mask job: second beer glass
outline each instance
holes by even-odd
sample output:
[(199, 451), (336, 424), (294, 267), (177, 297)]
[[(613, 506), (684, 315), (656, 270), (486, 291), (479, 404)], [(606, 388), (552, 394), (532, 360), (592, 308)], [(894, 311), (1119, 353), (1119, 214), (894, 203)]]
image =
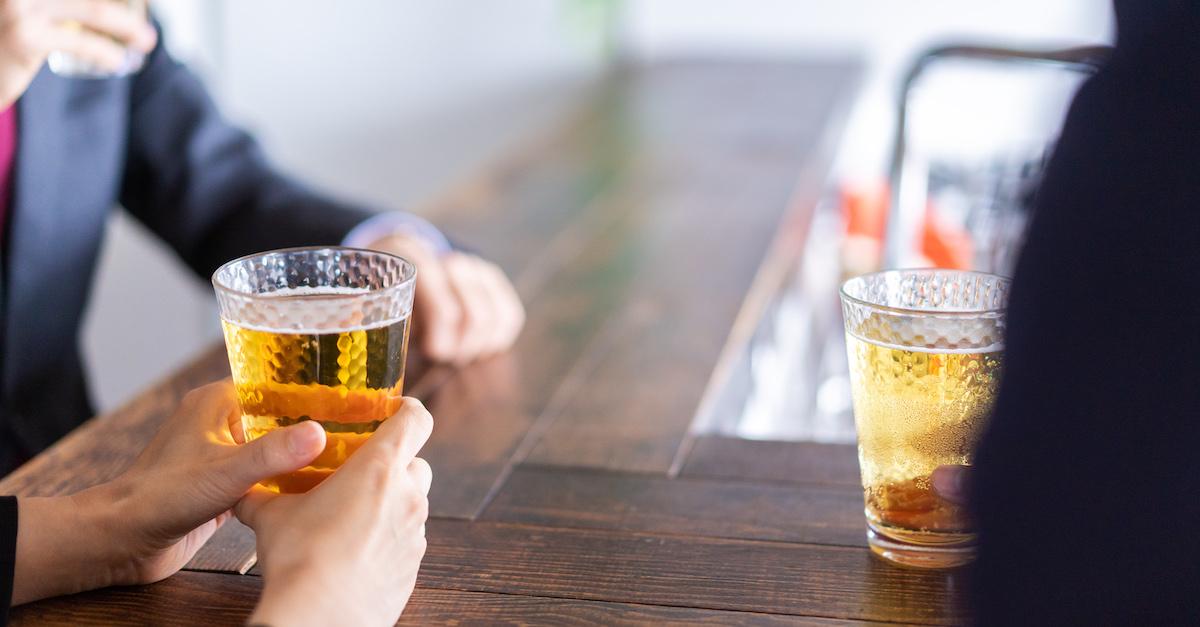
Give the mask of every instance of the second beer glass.
[(385, 253), (343, 248), (297, 248), (268, 252), (235, 260), (219, 268), (213, 276), (229, 358), (247, 440), (255, 439), (274, 429), (311, 419), (320, 423), (327, 433), (327, 447), (311, 465), (294, 473), (264, 482), (265, 487), (285, 493), (306, 492), (339, 467), (401, 405), (408, 334), (416, 270), (411, 262)]
[(950, 567), (972, 560), (976, 536), (960, 494), (941, 494), (935, 488), (934, 477), (939, 474), (948, 479), (942, 485), (965, 485), (977, 444), (992, 408), (1000, 377), (1008, 280), (994, 275), (954, 270), (898, 270), (866, 275), (848, 281), (841, 291), (870, 548), (888, 560), (911, 566)]

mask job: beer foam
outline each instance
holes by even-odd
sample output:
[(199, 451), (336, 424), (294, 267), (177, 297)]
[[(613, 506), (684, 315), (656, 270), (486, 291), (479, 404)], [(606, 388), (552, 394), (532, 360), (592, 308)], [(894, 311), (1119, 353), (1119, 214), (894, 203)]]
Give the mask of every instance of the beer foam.
[(849, 333), (854, 337), (862, 341), (881, 347), (917, 353), (936, 354), (977, 354), (1003, 351), (1003, 343), (995, 343), (980, 347), (951, 347), (947, 348), (939, 347), (900, 345), (864, 337), (857, 334)]
[(872, 313), (855, 328), (848, 328), (847, 332), (860, 340), (888, 348), (913, 352), (948, 354), (964, 354), (998, 352), (1003, 350), (1002, 330), (998, 321), (990, 318), (960, 318), (904, 317)]
[[(379, 308), (396, 300), (382, 296), (384, 291), (368, 288), (341, 286), (299, 286), (260, 294), (255, 297), (255, 303), (241, 310), (246, 317), (237, 321), (221, 316), (225, 322), (248, 330), (287, 334), (323, 334), (370, 330), (390, 326), (406, 320), (411, 315), (411, 304), (399, 315), (369, 315), (366, 310)], [(340, 296), (353, 298), (327, 299), (314, 297)], [(372, 317), (378, 318), (365, 324), (360, 321)]]

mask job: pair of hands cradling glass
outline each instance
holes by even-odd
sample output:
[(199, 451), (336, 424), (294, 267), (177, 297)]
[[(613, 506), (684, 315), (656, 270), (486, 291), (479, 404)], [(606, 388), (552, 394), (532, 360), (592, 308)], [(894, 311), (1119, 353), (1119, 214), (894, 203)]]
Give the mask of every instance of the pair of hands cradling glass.
[(108, 586), (142, 584), (161, 580), (178, 571), (232, 514), (254, 529), (265, 588), (251, 623), (276, 624), (393, 624), (412, 592), (424, 550), (428, 491), (433, 477), (429, 465), (416, 455), (431, 433), (433, 420), (420, 402), (410, 398), (335, 474), (306, 494), (278, 495), (256, 486), (257, 481), (304, 467), (324, 449), (325, 433), (317, 423), (305, 421), (242, 444), (239, 413), (232, 386), (224, 381), (192, 391), (130, 468), (113, 480), (68, 497), (20, 498), (13, 604)]

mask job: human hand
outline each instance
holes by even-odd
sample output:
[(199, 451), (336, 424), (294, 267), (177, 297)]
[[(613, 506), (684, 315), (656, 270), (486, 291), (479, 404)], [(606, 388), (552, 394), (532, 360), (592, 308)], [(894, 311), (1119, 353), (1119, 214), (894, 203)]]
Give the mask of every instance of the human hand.
[(144, 14), (133, 10), (125, 3), (108, 0), (0, 0), (0, 108), (7, 108), (24, 92), (52, 50), (68, 53), (104, 69), (116, 70), (123, 64), (128, 46), (148, 54), (158, 41), (155, 31)]
[(936, 468), (931, 474), (930, 480), (934, 491), (941, 498), (956, 505), (965, 506), (969, 504), (969, 477), (970, 467), (961, 465), (943, 465)]
[(499, 267), (492, 263), (469, 254), (454, 251), (438, 257), (422, 240), (406, 235), (395, 235), (376, 242), (371, 248), (399, 255), (413, 262), (418, 268), (414, 305), (414, 334), (421, 352), (435, 361), (465, 364), (479, 358), (505, 351), (512, 346), (524, 325), (525, 313), (514, 287)]
[(257, 487), (236, 506), (237, 517), (256, 531), (259, 562), (264, 578), (264, 591), (250, 623), (276, 625), (393, 625), (410, 597), (426, 546), (424, 525), (428, 510), (427, 494), (433, 477), (428, 463), (415, 456), (431, 433), (433, 421), (426, 409), (416, 399), (406, 399), (399, 412), (384, 423), (333, 475), (305, 494), (276, 494)]
[(19, 502), (17, 573), (14, 589), (14, 604), (106, 586), (147, 583), (163, 579), (180, 569), (222, 524), (237, 501), (258, 481), (304, 467), (324, 449), (325, 433), (317, 423), (305, 422), (272, 432), (249, 443), (238, 445), (229, 425), (241, 423), (232, 385), (226, 381), (199, 388), (186, 395), (178, 408), (131, 467), (115, 479), (67, 497), (22, 498)]

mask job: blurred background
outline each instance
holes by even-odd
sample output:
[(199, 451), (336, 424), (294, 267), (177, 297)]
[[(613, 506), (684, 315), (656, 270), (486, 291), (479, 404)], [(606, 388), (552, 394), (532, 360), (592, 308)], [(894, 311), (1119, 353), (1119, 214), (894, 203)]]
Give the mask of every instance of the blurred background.
[[(171, 51), (202, 75), (226, 115), (255, 132), (281, 168), (313, 185), (379, 209), (426, 211), (438, 194), (544, 131), (569, 114), (578, 91), (614, 66), (677, 57), (746, 57), (776, 59), (858, 56), (866, 63), (867, 75), (841, 147), (828, 201), (812, 227), (846, 231), (848, 202), (871, 204), (885, 189), (900, 80), (917, 54), (931, 45), (948, 41), (1044, 48), (1109, 42), (1112, 31), (1111, 6), (1104, 0), (909, 0), (842, 0), (428, 0), (154, 0)], [(106, 243), (83, 340), (97, 407), (107, 411), (220, 338), (209, 283), (192, 275), (134, 221), (116, 213)], [(983, 72), (950, 64), (930, 79), (928, 104), (913, 113), (911, 128), (924, 150), (950, 155), (955, 163), (993, 163), (997, 158), (1029, 161), (1053, 134), (1076, 82), (1029, 72)], [(807, 248), (801, 277), (811, 274), (805, 285), (836, 282), (838, 263), (847, 250), (813, 245)], [(778, 435), (779, 427), (755, 422), (755, 403), (778, 406), (781, 392), (768, 388), (740, 401), (745, 416), (734, 428), (743, 435)], [(761, 334), (774, 346), (803, 324), (805, 303), (782, 304)], [(778, 386), (788, 386), (788, 356), (761, 352), (746, 357), (745, 372), (772, 367)], [(833, 411), (843, 401), (842, 389), (824, 390)], [(995, 140), (1016, 141), (1024, 152), (996, 150)], [(824, 439), (841, 440), (843, 426), (833, 425)], [(812, 389), (803, 402), (814, 403), (822, 390)]]

